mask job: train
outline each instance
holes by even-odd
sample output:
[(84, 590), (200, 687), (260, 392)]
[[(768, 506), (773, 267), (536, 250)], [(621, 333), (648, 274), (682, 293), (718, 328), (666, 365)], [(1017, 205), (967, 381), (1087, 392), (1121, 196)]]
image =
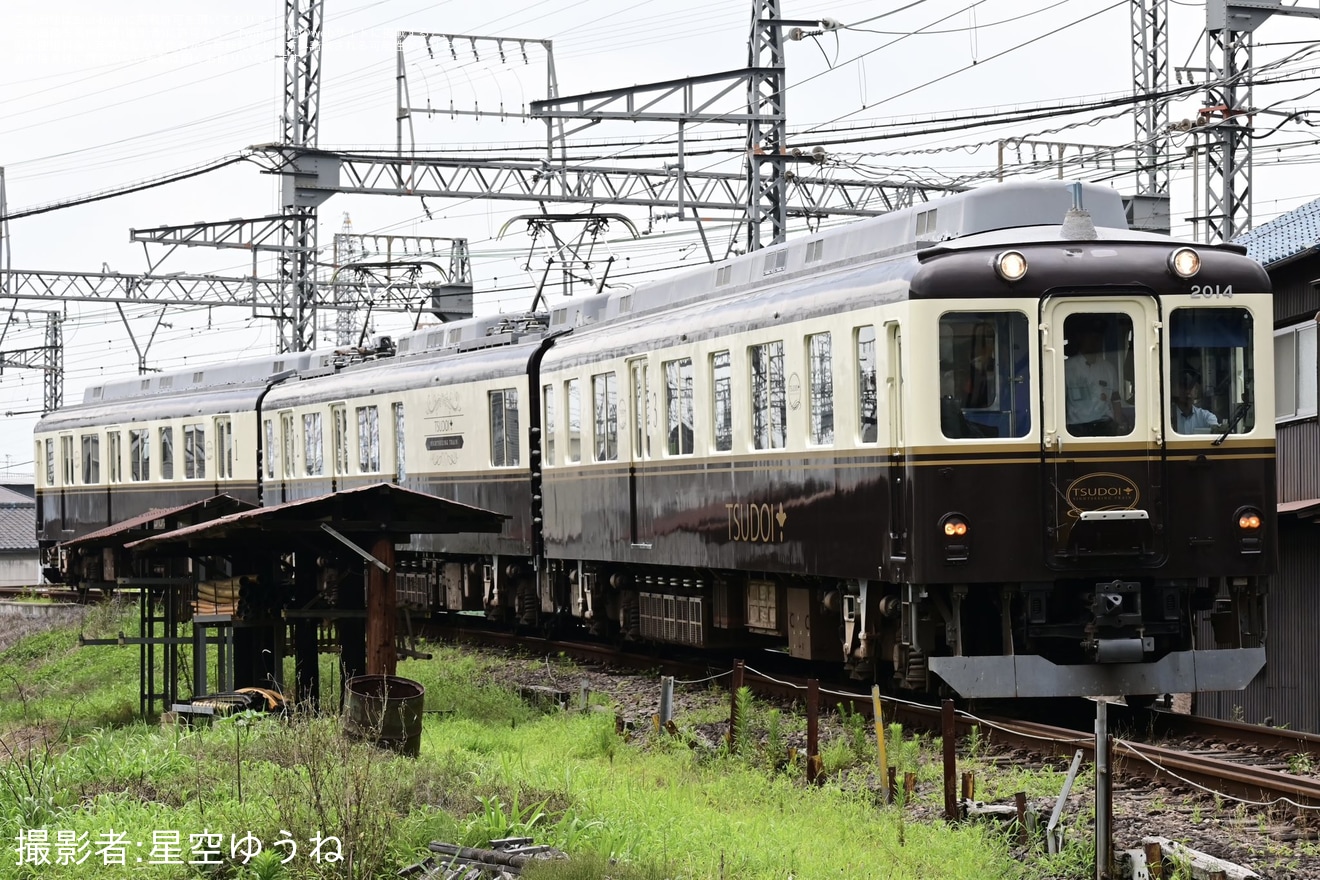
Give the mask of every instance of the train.
[(352, 351), (291, 353), (105, 382), (87, 389), (83, 403), (44, 415), (35, 429), (39, 539), (50, 579), (88, 586), (103, 579), (99, 559), (63, 542), (133, 516), (223, 493), (268, 506), (383, 481), (508, 515), (500, 533), (416, 536), (398, 553), (399, 601), (423, 616), (473, 612), (520, 627), (576, 627), (606, 638), (690, 649), (766, 649), (901, 689), (990, 697), (1179, 693), (1243, 688), (1265, 663), (1264, 603), (1276, 554), (1271, 288), (1267, 274), (1236, 245), (1203, 245), (1129, 228), (1121, 196), (1103, 185), (1058, 182), (1001, 183), (832, 228), (636, 287), (560, 299), (551, 308), (438, 323)]

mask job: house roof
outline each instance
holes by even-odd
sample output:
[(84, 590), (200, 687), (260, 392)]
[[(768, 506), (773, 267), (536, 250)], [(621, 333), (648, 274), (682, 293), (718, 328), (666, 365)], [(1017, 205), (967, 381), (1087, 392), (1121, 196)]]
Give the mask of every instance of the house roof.
[(33, 497), (0, 485), (0, 508), (21, 507), (28, 507), (35, 508), (35, 500)]
[(0, 552), (25, 551), (36, 551), (38, 547), (36, 536), (36, 511), (34, 503), (30, 502), (26, 505), (0, 504)]
[(1316, 199), (1293, 210), (1277, 217), (1236, 238), (1235, 243), (1246, 247), (1248, 255), (1268, 268), (1297, 259), (1320, 248), (1320, 199)]

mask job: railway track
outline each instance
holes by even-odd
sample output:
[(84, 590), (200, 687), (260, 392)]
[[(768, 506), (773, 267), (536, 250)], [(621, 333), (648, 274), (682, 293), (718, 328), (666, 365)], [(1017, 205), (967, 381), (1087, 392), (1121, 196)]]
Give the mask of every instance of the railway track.
[[(1320, 808), (1320, 778), (1283, 769), (1293, 762), (1302, 767), (1320, 766), (1320, 736), (1283, 729), (1160, 712), (1147, 714), (1147, 734), (1124, 734), (1114, 737), (1112, 749), (1117, 781), (1126, 775), (1187, 784), (1259, 805), (1276, 803)], [(513, 636), (507, 633), (447, 625), (431, 630), (438, 637), (482, 645), (562, 655), (587, 662), (637, 669), (651, 669), (678, 676), (707, 675), (718, 668), (718, 661), (692, 661), (625, 652), (604, 645)], [(1089, 731), (1000, 716), (957, 712), (956, 732), (963, 737), (975, 726), (988, 741), (1069, 760), (1079, 748), (1087, 760), (1094, 760), (1095, 736)], [(761, 671), (760, 658), (747, 666), (743, 682), (759, 695), (781, 699), (804, 699), (808, 681), (800, 676)], [(902, 723), (905, 727), (940, 732), (941, 707), (885, 697), (886, 720)], [(850, 710), (871, 714), (871, 694), (851, 689), (858, 685), (821, 684), (824, 705), (846, 704)]]

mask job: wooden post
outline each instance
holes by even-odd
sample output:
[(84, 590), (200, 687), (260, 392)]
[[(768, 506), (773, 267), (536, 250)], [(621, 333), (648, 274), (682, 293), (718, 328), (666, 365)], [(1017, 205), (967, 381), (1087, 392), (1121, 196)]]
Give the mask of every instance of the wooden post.
[(887, 803), (893, 803), (897, 798), (898, 787), (897, 784), (897, 768), (893, 766), (888, 766), (886, 777), (888, 784), (887, 788), (888, 792), (888, 798)]
[(915, 795), (917, 784), (917, 774), (914, 772), (906, 772), (904, 778), (904, 807), (907, 808), (910, 804)]
[[(295, 684), (294, 693), (294, 705), (314, 711), (319, 709), (320, 687), (318, 621), (311, 618), (297, 618), (294, 623)], [(300, 550), (295, 555), (294, 576), (295, 580), (294, 589), (295, 603), (301, 608), (310, 603), (317, 593), (317, 573), (315, 557), (309, 550)]]
[(730, 751), (736, 753), (738, 745), (737, 740), (738, 712), (737, 696), (744, 683), (744, 661), (740, 659), (735, 659), (730, 684), (731, 699), (729, 738)]
[(889, 803), (892, 796), (887, 773), (887, 765), (886, 740), (883, 719), (882, 705), (879, 685), (872, 685), (873, 718), (877, 739), (877, 748), (882, 790), (882, 803)]
[(941, 712), (942, 724), (943, 776), (944, 787), (945, 815), (947, 820), (954, 821), (959, 818), (957, 793), (956, 731), (954, 705), (952, 699), (943, 699)]
[(1018, 838), (1019, 844), (1024, 845), (1028, 844), (1028, 835), (1026, 821), (1026, 796), (1025, 792), (1019, 792), (1015, 794), (1015, 802), (1018, 826)]
[(817, 782), (822, 767), (818, 744), (819, 728), (819, 704), (820, 696), (818, 679), (810, 678), (807, 683), (807, 777), (809, 782)]
[(372, 547), (372, 555), (390, 569), (387, 573), (374, 564), (367, 564), (367, 675), (395, 675), (397, 670), (397, 657), (395, 643), (395, 634), (398, 610), (396, 595), (394, 538), (388, 534), (377, 538)]
[(1164, 876), (1163, 861), (1163, 855), (1161, 845), (1157, 842), (1144, 843), (1144, 851), (1147, 864), (1147, 871), (1151, 880), (1163, 880)]
[(962, 774), (962, 798), (966, 801), (975, 801), (975, 796), (974, 771), (967, 771)]

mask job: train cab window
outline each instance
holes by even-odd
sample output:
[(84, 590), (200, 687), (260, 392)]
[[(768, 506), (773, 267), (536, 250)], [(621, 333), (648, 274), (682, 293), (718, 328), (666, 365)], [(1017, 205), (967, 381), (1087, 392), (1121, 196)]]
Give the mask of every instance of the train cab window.
[(159, 470), (161, 480), (170, 480), (174, 479), (173, 458), (173, 428), (166, 426), (159, 430), (160, 453), (159, 460), (160, 464)]
[(99, 482), (100, 476), (100, 439), (97, 434), (81, 435), (82, 467), (82, 483), (87, 484), (94, 484)]
[(669, 455), (690, 455), (693, 451), (693, 384), (694, 380), (693, 365), (690, 358), (664, 362), (667, 451)]
[(203, 424), (192, 424), (183, 426), (184, 479), (204, 479), (206, 475), (205, 429)]
[(1031, 385), (1030, 380), (1028, 326), (1026, 314), (1014, 312), (958, 312), (941, 315), (939, 330), (940, 406), (941, 429), (945, 437), (956, 439), (993, 437), (1014, 438), (1026, 436), (1031, 426)]
[(1181, 435), (1244, 433), (1251, 431), (1255, 423), (1254, 398), (1253, 324), (1251, 314), (1243, 308), (1180, 308), (1172, 311), (1169, 322), (1169, 419), (1172, 432)]
[(324, 471), (324, 448), (321, 413), (304, 413), (302, 420), (304, 447), (304, 466), (305, 474), (309, 476), (323, 475)]
[(218, 418), (214, 420), (215, 436), (215, 461), (218, 479), (232, 479), (234, 475), (234, 456), (232, 426), (230, 418)]
[(873, 326), (863, 326), (855, 330), (855, 348), (858, 383), (857, 392), (859, 439), (862, 443), (878, 443), (878, 399), (876, 334)]
[(716, 451), (730, 451), (732, 447), (733, 422), (732, 417), (732, 374), (730, 360), (730, 354), (727, 350), (711, 354), (712, 407), (713, 444)]
[(1124, 436), (1132, 434), (1136, 408), (1134, 375), (1133, 324), (1128, 314), (1107, 313), (1075, 313), (1067, 316), (1063, 325), (1064, 347), (1064, 389), (1067, 432), (1075, 437)]
[(834, 439), (833, 406), (832, 341), (830, 332), (811, 335), (807, 339), (809, 411), (809, 438), (811, 443), (817, 445), (831, 445)]
[(130, 479), (133, 481), (150, 481), (150, 430), (142, 429), (129, 431)]
[(614, 373), (593, 375), (592, 380), (594, 426), (593, 438), (596, 461), (612, 461), (618, 459), (617, 379)]
[(489, 392), (491, 459), (492, 466), (515, 466), (519, 464), (519, 431), (517, 389), (510, 388)]
[(121, 456), (121, 435), (119, 431), (108, 431), (107, 436), (107, 447), (108, 481), (113, 484), (121, 483), (123, 479)]
[(341, 404), (331, 406), (332, 436), (332, 463), (335, 475), (346, 475), (349, 470), (349, 445), (347, 416), (345, 407)]
[(46, 482), (48, 486), (54, 486), (56, 482), (56, 474), (55, 459), (54, 442), (52, 438), (46, 438), (44, 442), (46, 469)]
[(581, 400), (580, 379), (571, 379), (565, 383), (567, 406), (568, 443), (565, 456), (566, 462), (581, 462)]
[(381, 463), (378, 407), (374, 406), (358, 407), (356, 411), (358, 426), (359, 458), (359, 473), (376, 473), (380, 471)]
[(73, 436), (61, 436), (61, 486), (72, 486), (75, 482), (75, 465)]
[(555, 458), (556, 440), (556, 417), (554, 385), (544, 385), (542, 391), (543, 408), (542, 427), (543, 449), (543, 463), (548, 466), (554, 466), (556, 462)]
[(753, 442), (756, 449), (783, 448), (786, 444), (786, 405), (783, 342), (774, 342), (749, 347), (748, 351), (751, 374), (751, 395)]
[(403, 481), (407, 476), (406, 463), (406, 442), (404, 405), (401, 401), (393, 404), (395, 440), (395, 464), (396, 480)]

